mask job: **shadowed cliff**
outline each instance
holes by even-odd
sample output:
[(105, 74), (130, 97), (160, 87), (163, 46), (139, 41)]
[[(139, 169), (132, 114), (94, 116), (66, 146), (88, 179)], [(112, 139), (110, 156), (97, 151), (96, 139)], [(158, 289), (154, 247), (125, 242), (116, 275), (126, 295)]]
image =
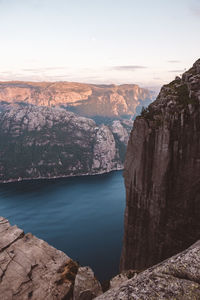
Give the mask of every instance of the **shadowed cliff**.
[(122, 169), (129, 132), (133, 122), (126, 120), (116, 120), (107, 126), (103, 124), (98, 125), (91, 119), (82, 117), (58, 107), (48, 107), (25, 104), (0, 104), (0, 182), (16, 181), (26, 179), (53, 178), (104, 173)]
[(200, 235), (200, 180), (199, 176), (200, 172), (200, 60), (198, 60), (189, 71), (183, 74), (182, 78), (177, 77), (174, 81), (162, 88), (155, 102), (142, 112), (141, 116), (137, 117), (130, 137), (126, 157), (124, 174), (126, 190), (125, 228), (123, 250), (121, 260), (121, 270), (133, 268), (142, 269), (150, 266), (184, 249), (197, 240)]

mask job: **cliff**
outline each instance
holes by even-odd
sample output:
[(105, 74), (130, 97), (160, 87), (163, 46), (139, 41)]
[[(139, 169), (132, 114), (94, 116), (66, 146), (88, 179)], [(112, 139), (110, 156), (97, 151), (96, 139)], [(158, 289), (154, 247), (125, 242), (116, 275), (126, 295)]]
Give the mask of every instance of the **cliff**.
[(141, 88), (137, 85), (132, 84), (116, 85), (97, 85), (67, 82), (0, 82), (0, 101), (5, 101), (11, 103), (21, 102), (43, 106), (59, 106), (61, 105), (81, 115), (90, 117), (94, 116), (113, 117), (117, 117), (125, 115), (135, 115), (137, 108), (148, 105), (152, 100), (152, 92), (146, 89)]
[(164, 261), (157, 265), (142, 272), (130, 279), (126, 279), (125, 281), (96, 298), (94, 299), (103, 300), (131, 300), (129, 299), (138, 300), (161, 300), (161, 299), (165, 300), (169, 299), (184, 300), (200, 299), (200, 241), (198, 241), (188, 249)]
[(121, 269), (144, 269), (186, 248), (199, 238), (200, 226), (199, 212), (200, 208), (200, 86), (200, 60), (198, 60), (189, 71), (183, 74), (182, 78), (177, 77), (174, 81), (162, 88), (155, 102), (142, 112), (141, 116), (137, 117), (129, 140), (126, 156), (124, 176), (126, 189), (126, 200), (125, 223), (124, 240), (121, 261)]
[(6, 218), (0, 217), (0, 291), (1, 299), (6, 300), (54, 300), (67, 300), (92, 299), (102, 293), (101, 285), (94, 276), (93, 271), (88, 267), (81, 267), (64, 253), (51, 246), (44, 241), (34, 236), (30, 233), (26, 234), (16, 226), (11, 226)]
[(1, 299), (7, 300), (48, 299), (46, 300), (59, 299), (71, 299), (75, 277), (78, 269), (77, 263), (73, 261), (64, 253), (52, 247), (42, 240), (38, 239), (30, 233), (26, 234), (16, 226), (10, 226), (9, 221), (1, 217), (0, 218), (0, 291)]
[(197, 242), (188, 249), (157, 265), (142, 272), (131, 270), (128, 272), (120, 274), (111, 280), (109, 290), (103, 294), (101, 286), (95, 277), (93, 271), (88, 267), (81, 267), (74, 261), (65, 254), (29, 233), (26, 234), (16, 226), (11, 226), (6, 218), (0, 217), (0, 291), (1, 299), (6, 300), (45, 300), (43, 299), (52, 300), (89, 300), (93, 299), (104, 300), (121, 299), (125, 300), (134, 299), (175, 299), (179, 300), (196, 299), (200, 299), (200, 241)]
[(130, 129), (131, 122), (127, 120), (117, 121), (113, 121), (109, 127), (102, 124), (98, 126), (93, 120), (80, 116), (61, 108), (48, 107), (25, 104), (0, 104), (0, 152), (1, 156), (0, 161), (0, 182), (14, 181), (25, 179), (51, 178), (104, 173), (123, 168), (124, 157)]

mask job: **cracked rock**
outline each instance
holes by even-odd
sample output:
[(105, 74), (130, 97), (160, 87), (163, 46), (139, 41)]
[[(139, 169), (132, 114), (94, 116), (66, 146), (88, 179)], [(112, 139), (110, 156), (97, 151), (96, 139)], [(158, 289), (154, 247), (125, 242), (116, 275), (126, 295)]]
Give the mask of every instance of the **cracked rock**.
[(29, 299), (34, 300), (44, 300), (65, 299), (71, 299), (74, 281), (78, 267), (78, 265), (74, 262), (65, 254), (49, 245), (45, 242), (37, 238), (29, 233), (24, 235), (23, 231), (16, 226), (11, 226), (7, 220), (1, 217), (0, 222), (0, 298), (4, 300), (25, 300)]

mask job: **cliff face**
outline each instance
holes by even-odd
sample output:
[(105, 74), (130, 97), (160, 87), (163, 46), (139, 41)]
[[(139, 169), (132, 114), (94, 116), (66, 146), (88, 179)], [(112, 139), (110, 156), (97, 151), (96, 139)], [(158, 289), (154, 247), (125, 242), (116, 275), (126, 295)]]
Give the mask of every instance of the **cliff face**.
[(36, 105), (45, 106), (57, 106), (63, 105), (77, 113), (84, 116), (93, 116), (116, 117), (123, 115), (135, 115), (137, 107), (146, 105), (150, 103), (152, 99), (152, 93), (146, 89), (141, 88), (136, 85), (98, 85), (64, 82), (37, 82), (0, 82), (0, 101), (5, 101), (10, 103), (23, 102)]
[(44, 241), (34, 236), (30, 233), (25, 234), (21, 229), (16, 226), (11, 226), (6, 218), (0, 217), (0, 291), (1, 299), (6, 300), (25, 300), (29, 299), (34, 300), (68, 300), (93, 299), (94, 297), (102, 294), (101, 286), (95, 277), (93, 271), (88, 267), (80, 267), (78, 263), (69, 258), (65, 253), (56, 249), (48, 244)]
[[(183, 300), (200, 299), (200, 240), (186, 250), (136, 275), (136, 274), (130, 279), (123, 282), (114, 288), (112, 289), (94, 299), (103, 300), (128, 300), (132, 299), (137, 300), (142, 300), (155, 299), (153, 300), (170, 299)], [(120, 275), (121, 279), (123, 280), (123, 274)]]
[(121, 269), (128, 269), (133, 268), (142, 269), (152, 265), (184, 249), (199, 238), (200, 226), (199, 212), (200, 208), (200, 86), (200, 60), (198, 60), (189, 71), (183, 74), (182, 78), (178, 78), (162, 88), (157, 100), (153, 103), (136, 119), (129, 141), (126, 157), (124, 174), (126, 190), (126, 201), (124, 241), (121, 262)]
[(42, 240), (38, 239), (30, 233), (26, 234), (16, 226), (10, 226), (9, 221), (1, 217), (0, 218), (0, 291), (1, 299), (10, 300), (45, 299), (49, 300), (56, 299), (72, 299), (73, 288), (74, 282), (78, 268), (78, 264), (70, 259), (66, 254), (52, 247)]
[[(133, 116), (141, 106), (151, 102), (152, 93), (135, 85), (98, 85), (64, 82), (0, 82), (0, 166), (0, 182), (25, 179), (48, 178), (105, 173), (114, 170), (122, 169), (129, 135), (133, 122), (121, 117)], [(87, 117), (92, 116), (97, 123)]]
[(26, 179), (49, 178), (80, 175), (104, 173), (123, 168), (123, 164), (125, 152), (131, 122), (126, 120), (122, 121), (114, 121), (111, 126), (101, 125), (98, 126), (93, 120), (79, 116), (60, 108), (54, 108), (30, 105), (13, 105), (1, 104), (0, 109), (0, 182)]
[(34, 300), (64, 300), (82, 300), (101, 299), (112, 300), (121, 299), (125, 300), (134, 299), (175, 299), (179, 300), (196, 299), (200, 299), (200, 241), (197, 242), (188, 249), (157, 265), (142, 272), (137, 272), (133, 270), (120, 274), (111, 280), (109, 290), (103, 294), (101, 285), (96, 278), (92, 270), (88, 267), (81, 267), (74, 261), (65, 254), (29, 233), (25, 234), (21, 229), (16, 226), (10, 226), (9, 221), (0, 216), (0, 291), (1, 299), (6, 300), (25, 300), (29, 299)]

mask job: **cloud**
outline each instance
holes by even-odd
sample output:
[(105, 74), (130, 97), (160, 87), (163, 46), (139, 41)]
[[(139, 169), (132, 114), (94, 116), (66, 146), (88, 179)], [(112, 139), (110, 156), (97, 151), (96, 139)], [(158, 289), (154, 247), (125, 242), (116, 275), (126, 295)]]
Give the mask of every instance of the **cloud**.
[(91, 37), (91, 41), (94, 42), (96, 41), (96, 37)]
[(0, 72), (0, 81), (12, 81), (21, 80), (21, 79), (23, 75), (24, 74), (19, 73), (5, 72)]
[(68, 68), (66, 67), (46, 67), (42, 68), (26, 68), (22, 69), (22, 71), (27, 72), (31, 72), (36, 73), (45, 72), (59, 70), (65, 70)]
[(171, 63), (181, 63), (181, 61), (177, 60), (169, 60), (166, 62)]
[(123, 66), (117, 66), (111, 67), (111, 69), (119, 71), (134, 71), (140, 69), (144, 69), (148, 68), (146, 66), (136, 65), (125, 65)]
[(162, 80), (162, 78), (158, 77), (154, 77), (153, 80)]
[(180, 70), (171, 70), (168, 72), (177, 73), (182, 73), (186, 70), (184, 69)]
[(12, 75), (14, 73), (11, 71), (1, 71), (0, 74), (7, 75)]

